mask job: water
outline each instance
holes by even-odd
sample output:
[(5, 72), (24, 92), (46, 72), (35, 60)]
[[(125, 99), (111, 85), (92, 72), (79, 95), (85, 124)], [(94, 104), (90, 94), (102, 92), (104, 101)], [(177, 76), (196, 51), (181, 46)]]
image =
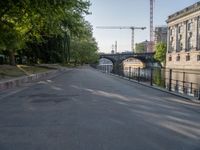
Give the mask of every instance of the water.
[[(131, 68), (128, 70), (122, 70), (123, 74), (119, 74), (136, 80), (138, 80), (141, 82), (149, 83), (149, 85), (151, 81), (153, 85), (168, 89), (176, 92), (186, 94), (186, 95), (198, 97), (200, 92), (200, 71), (196, 70), (178, 70), (172, 69), (170, 77), (170, 69), (152, 68), (154, 69), (148, 68), (143, 69), (139, 68)], [(104, 71), (105, 72), (109, 73), (113, 71), (113, 64), (108, 62), (103, 64), (99, 64), (97, 68)]]

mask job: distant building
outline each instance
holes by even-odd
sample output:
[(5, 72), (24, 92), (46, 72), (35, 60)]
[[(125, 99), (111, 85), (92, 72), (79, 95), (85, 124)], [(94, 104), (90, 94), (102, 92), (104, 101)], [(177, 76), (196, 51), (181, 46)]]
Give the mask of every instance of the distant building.
[(141, 68), (145, 68), (145, 63), (144, 63), (138, 59), (134, 58), (129, 58), (125, 60), (124, 59), (123, 64), (124, 71), (125, 73), (129, 72), (133, 72), (134, 69)]
[(154, 34), (154, 43), (155, 45), (160, 42), (168, 43), (167, 42), (167, 26), (157, 26), (159, 27), (155, 27)]
[(167, 42), (168, 48), (166, 58), (166, 67), (168, 68), (198, 70), (200, 69), (200, 2), (199, 2), (188, 7), (169, 16), (167, 21), (168, 25), (168, 37)]
[(144, 42), (136, 43), (135, 52), (138, 53), (143, 53), (147, 52), (148, 46), (149, 45), (149, 41), (142, 41)]

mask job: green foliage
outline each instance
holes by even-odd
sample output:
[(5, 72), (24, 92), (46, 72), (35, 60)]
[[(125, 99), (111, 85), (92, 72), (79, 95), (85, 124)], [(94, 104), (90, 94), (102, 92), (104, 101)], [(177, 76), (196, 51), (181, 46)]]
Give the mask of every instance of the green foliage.
[(93, 39), (89, 40), (80, 40), (82, 41), (77, 40), (73, 40), (71, 46), (71, 51), (72, 49), (71, 55), (72, 53), (72, 59), (74, 60), (75, 64), (82, 64), (95, 63), (97, 62), (99, 57), (98, 58), (97, 48), (98, 50), (97, 45), (97, 44), (95, 40)]
[[(15, 60), (14, 56), (17, 54), (20, 58), (26, 56), (30, 63), (44, 62), (48, 63), (60, 62), (64, 63), (70, 61), (70, 47), (71, 39), (77, 39), (77, 41), (82, 41), (82, 45), (86, 47), (86, 43), (90, 43), (87, 49), (83, 53), (90, 53), (91, 45), (97, 44), (88, 42), (90, 37), (92, 39), (92, 28), (90, 24), (84, 20), (84, 15), (89, 14), (88, 10), (90, 5), (90, 1), (80, 0), (30, 0), (20, 1), (8, 0), (4, 0), (0, 2), (0, 52), (7, 51), (10, 57), (10, 62)], [(89, 60), (90, 56), (86, 59)]]
[(156, 52), (154, 56), (155, 59), (162, 63), (165, 63), (166, 59), (166, 55), (167, 47), (166, 43), (161, 42), (157, 44), (156, 47)]
[(143, 43), (140, 43), (136, 44), (136, 49), (135, 47), (136, 53), (144, 53), (145, 51), (145, 44)]
[(153, 73), (153, 80), (154, 84), (155, 84), (160, 87), (165, 87), (165, 70), (163, 70), (159, 68), (154, 68)]

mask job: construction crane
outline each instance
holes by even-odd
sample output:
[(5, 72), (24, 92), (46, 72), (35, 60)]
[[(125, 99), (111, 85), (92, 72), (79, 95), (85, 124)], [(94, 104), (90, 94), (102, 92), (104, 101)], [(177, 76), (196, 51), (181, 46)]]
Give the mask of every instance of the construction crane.
[(150, 0), (150, 45), (149, 52), (152, 52), (153, 50), (153, 45), (154, 41), (153, 43), (154, 39), (154, 31), (153, 26), (154, 28), (153, 19), (153, 14), (154, 10), (153, 12), (154, 8), (154, 4), (155, 0)]
[(134, 53), (134, 30), (137, 29), (143, 30), (147, 28), (146, 27), (142, 27), (128, 26), (98, 26), (95, 28), (104, 29), (131, 29), (132, 33), (131, 50), (132, 49)]

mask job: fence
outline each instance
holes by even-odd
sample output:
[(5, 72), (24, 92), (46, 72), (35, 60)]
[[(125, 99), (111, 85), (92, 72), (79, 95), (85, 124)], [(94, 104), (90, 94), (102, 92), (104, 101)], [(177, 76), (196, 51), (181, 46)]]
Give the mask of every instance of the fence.
[[(163, 69), (159, 68), (130, 68), (127, 70), (119, 70), (116, 74), (120, 76), (126, 77), (130, 79), (136, 80), (138, 82), (142, 82), (149, 85), (154, 86), (156, 86), (167, 89), (167, 90), (183, 94), (189, 96), (195, 97), (196, 99), (200, 100), (200, 72), (196, 71), (187, 71), (187, 72), (183, 70)], [(93, 66), (93, 67), (106, 73), (111, 73), (112, 71), (112, 66), (110, 65), (103, 65), (99, 66)]]

